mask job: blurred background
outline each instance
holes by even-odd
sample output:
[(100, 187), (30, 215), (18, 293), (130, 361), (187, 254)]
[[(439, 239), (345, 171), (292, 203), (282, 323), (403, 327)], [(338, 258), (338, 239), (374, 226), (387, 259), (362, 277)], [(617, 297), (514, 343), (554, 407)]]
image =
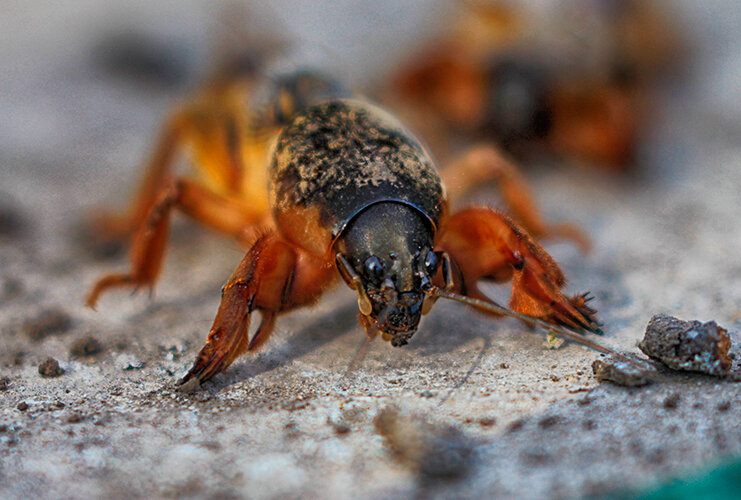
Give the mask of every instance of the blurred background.
[[(101, 363), (101, 373), (70, 363), (72, 375), (98, 388), (118, 378), (156, 392), (186, 361), (168, 364), (165, 372), (151, 330), (162, 325), (193, 351), (207, 328), (218, 298), (215, 291), (242, 255), (234, 244), (203, 244), (198, 232), (173, 237), (172, 261), (158, 289), (157, 305), (147, 311), (146, 300), (110, 300), (103, 315), (81, 309), (85, 287), (103, 272), (127, 265), (120, 249), (93, 249), (81, 244), (86, 222), (99, 207), (125, 207), (165, 116), (215, 74), (233, 65), (264, 71), (307, 65), (333, 74), (358, 93), (383, 104), (405, 119), (444, 164), (473, 144), (494, 142), (521, 164), (549, 220), (574, 220), (591, 235), (595, 250), (588, 257), (565, 245), (550, 247), (577, 289), (593, 289), (612, 344), (628, 350), (649, 316), (662, 310), (741, 327), (741, 263), (738, 258), (741, 168), (741, 6), (733, 0), (643, 2), (623, 0), (421, 1), (301, 0), (211, 2), (203, 0), (128, 1), (72, 0), (56, 2), (4, 0), (0, 9), (0, 165), (0, 326), (9, 328), (49, 304), (62, 304), (81, 328), (94, 330), (110, 345), (129, 334), (136, 338), (147, 369), (123, 373), (115, 363)], [(642, 484), (739, 452), (735, 415), (695, 418), (719, 426), (731, 444), (721, 446), (701, 432), (683, 427), (668, 445), (661, 430), (646, 438), (646, 450), (656, 441), (669, 447), (666, 462), (620, 452), (620, 466), (567, 451), (537, 488), (555, 497), (599, 496), (634, 478)], [(8, 398), (40, 399), (51, 386), (33, 386), (34, 368), (12, 365), (10, 352), (65, 354), (65, 345), (29, 343), (19, 335), (7, 335), (0, 359), (20, 388)], [(508, 462), (489, 457), (497, 467), (486, 465), (469, 485), (468, 496), (485, 491), (494, 476), (505, 495), (534, 485), (531, 463), (512, 473)], [(389, 460), (384, 454), (364, 470), (356, 462), (366, 462), (359, 444), (346, 453), (356, 459), (353, 470), (325, 487), (351, 492), (359, 473), (370, 488), (380, 484), (372, 472)], [(534, 373), (552, 363), (530, 361), (543, 350), (536, 342), (523, 350), (520, 333), (504, 338), (503, 358)], [(297, 356), (314, 369), (340, 373), (355, 340), (340, 340), (337, 367), (326, 364), (334, 356), (311, 357), (316, 341)], [(440, 381), (409, 360), (383, 351), (374, 375), (385, 374), (387, 359), (398, 359), (409, 380)], [(709, 413), (721, 398), (734, 397), (736, 386), (702, 379), (702, 398)], [(307, 443), (295, 471), (309, 471), (287, 487), (299, 490), (322, 464)], [(440, 349), (444, 367), (454, 364), (471, 337), (453, 337)], [(615, 417), (615, 422), (660, 422), (665, 414), (653, 407)], [(564, 389), (502, 416), (541, 411), (547, 402), (573, 397)], [(270, 369), (237, 379), (224, 393), (246, 383), (280, 384)], [(485, 408), (476, 389), (443, 417), (458, 418), (462, 408)], [(44, 445), (37, 441), (23, 459), (44, 471)], [(251, 437), (272, 453), (280, 440), (267, 431)], [(138, 449), (126, 451), (133, 478), (143, 474)], [(452, 329), (469, 322), (462, 311), (453, 319), (428, 320)], [(528, 443), (491, 441), (484, 445), (499, 453)], [(604, 419), (611, 413), (624, 392), (607, 392)], [(415, 491), (412, 482), (397, 478), (397, 492)], [(276, 478), (286, 468), (277, 460), (265, 477)], [(167, 473), (190, 461), (186, 453), (166, 467)], [(572, 481), (560, 490), (549, 489), (553, 477)], [(330, 317), (338, 301), (335, 296), (319, 311)], [(299, 316), (285, 328), (300, 329), (309, 316)], [(491, 203), (490, 192), (474, 194), (473, 199)], [(280, 356), (275, 364), (300, 372)], [(154, 431), (167, 448), (174, 439)], [(26, 478), (25, 464), (9, 474)], [(14, 494), (39, 491), (21, 484)], [(281, 481), (264, 480), (264, 491)], [(157, 464), (160, 449), (147, 452)], [(483, 319), (469, 328), (483, 331)], [(56, 484), (52, 473), (44, 484)]]
[[(4, 120), (0, 124), (2, 172), (13, 172), (28, 190), (47, 180), (58, 186), (89, 182), (91, 197), (109, 198), (101, 188), (115, 179), (130, 179), (151, 143), (162, 117), (224, 63), (244, 56), (299, 61), (327, 69), (361, 93), (388, 104), (417, 130), (442, 159), (474, 140), (494, 140), (519, 156), (546, 151), (572, 163), (589, 163), (601, 170), (624, 171), (639, 163), (643, 169), (681, 169), (671, 151), (684, 146), (668, 143), (667, 102), (678, 110), (676, 116), (735, 133), (740, 112), (738, 21), (741, 15), (733, 2), (718, 0), (706, 2), (556, 1), (490, 2), (473, 1), (363, 2), (359, 1), (227, 2), (180, 1), (108, 3), (87, 0), (49, 4), (9, 0), (3, 4), (0, 56), (3, 63), (0, 92)], [(596, 125), (604, 129), (601, 137), (582, 137)]]

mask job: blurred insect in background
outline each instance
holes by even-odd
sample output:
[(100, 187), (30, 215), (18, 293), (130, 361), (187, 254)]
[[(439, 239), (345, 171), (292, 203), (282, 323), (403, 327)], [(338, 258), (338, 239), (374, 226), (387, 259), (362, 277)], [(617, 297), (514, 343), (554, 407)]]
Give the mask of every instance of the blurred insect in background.
[(652, 90), (662, 77), (677, 66), (683, 46), (676, 26), (658, 3), (649, 1), (613, 0), (555, 2), (551, 9), (534, 10), (521, 3), (492, 0), (459, 1), (459, 19), (447, 36), (423, 50), (399, 69), (383, 94), (390, 106), (397, 110), (444, 155), (446, 146), (458, 138), (491, 139), (516, 157), (526, 158), (535, 152), (553, 154), (605, 169), (620, 171), (632, 165), (654, 103)]
[[(492, 148), (479, 146), (463, 155), (440, 175), (425, 149), (394, 116), (362, 100), (349, 99), (346, 87), (320, 71), (299, 68), (271, 74), (245, 65), (240, 71), (221, 74), (196, 91), (166, 121), (138, 191), (127, 214), (99, 218), (98, 232), (133, 237), (130, 271), (102, 276), (88, 293), (87, 304), (93, 308), (104, 291), (122, 287), (154, 287), (162, 267), (171, 215), (176, 210), (235, 239), (249, 250), (223, 289), (221, 304), (203, 349), (182, 382), (207, 380), (223, 370), (241, 353), (259, 348), (268, 338), (280, 313), (312, 303), (340, 276), (358, 295), (359, 319), (370, 338), (380, 335), (397, 347), (406, 344), (417, 329), (420, 318), (439, 297), (462, 301), (496, 315), (513, 315), (531, 324), (540, 324), (595, 347), (575, 332), (599, 332), (594, 310), (587, 305), (587, 295), (568, 297), (561, 292), (566, 277), (534, 238), (566, 237), (586, 246), (582, 233), (569, 224), (547, 224), (541, 218), (519, 173)], [(490, 178), (497, 179), (515, 219), (489, 208), (472, 208), (450, 215), (443, 181), (450, 180), (452, 198), (471, 185)], [(491, 302), (477, 288), (479, 280), (512, 281), (510, 311)], [(195, 169), (192, 175), (178, 175), (172, 168), (180, 150), (190, 151)], [(257, 310), (263, 319), (250, 338), (250, 317)]]

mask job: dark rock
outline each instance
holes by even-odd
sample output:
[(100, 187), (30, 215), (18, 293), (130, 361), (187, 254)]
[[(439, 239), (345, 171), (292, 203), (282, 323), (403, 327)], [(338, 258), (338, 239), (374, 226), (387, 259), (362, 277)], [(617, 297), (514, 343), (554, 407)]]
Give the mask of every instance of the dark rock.
[[(596, 378), (601, 382), (607, 381), (619, 385), (629, 387), (637, 387), (646, 385), (651, 382), (650, 373), (654, 371), (652, 367), (645, 361), (634, 356), (626, 355), (638, 365), (638, 366), (615, 358), (609, 355), (603, 358), (595, 360), (592, 365), (592, 368)], [(642, 370), (639, 366), (643, 366)]]
[(702, 323), (698, 321), (683, 321), (668, 315), (657, 315), (652, 318), (647, 327), (644, 338), (639, 344), (639, 348), (650, 357), (663, 363), (670, 368), (676, 370), (695, 371), (718, 376), (727, 376), (732, 366), (732, 361), (728, 354), (731, 346), (730, 337), (725, 329), (719, 326), (713, 321)]
[(58, 362), (56, 359), (49, 357), (39, 365), (38, 371), (41, 376), (47, 378), (51, 378), (61, 376), (65, 371), (60, 367)]

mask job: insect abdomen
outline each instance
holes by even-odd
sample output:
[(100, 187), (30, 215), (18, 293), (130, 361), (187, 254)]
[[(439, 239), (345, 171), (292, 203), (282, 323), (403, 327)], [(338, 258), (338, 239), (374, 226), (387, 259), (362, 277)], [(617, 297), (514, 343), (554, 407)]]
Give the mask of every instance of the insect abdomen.
[(424, 149), (398, 121), (377, 107), (359, 101), (347, 100), (333, 100), (312, 107), (297, 115), (278, 137), (270, 168), (271, 200), (276, 222), (287, 237), (305, 246), (309, 234), (321, 235), (318, 240), (309, 242), (310, 250), (324, 252), (352, 218), (368, 206), (385, 201), (403, 203), (417, 208), (436, 227), (445, 207), (443, 188), (431, 158)]

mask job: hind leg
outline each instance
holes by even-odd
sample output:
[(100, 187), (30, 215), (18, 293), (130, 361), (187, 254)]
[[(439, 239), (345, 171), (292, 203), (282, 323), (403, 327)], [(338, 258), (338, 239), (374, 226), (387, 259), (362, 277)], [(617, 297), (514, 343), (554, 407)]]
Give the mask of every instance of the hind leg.
[(551, 224), (546, 223), (540, 214), (532, 194), (525, 179), (516, 166), (494, 147), (485, 145), (473, 148), (443, 170), (442, 175), (445, 184), (449, 189), (449, 196), (453, 202), (470, 189), (482, 183), (494, 181), (500, 190), (505, 203), (515, 219), (535, 238), (559, 238), (571, 240), (586, 252), (590, 247), (589, 239), (575, 226), (569, 223)]

